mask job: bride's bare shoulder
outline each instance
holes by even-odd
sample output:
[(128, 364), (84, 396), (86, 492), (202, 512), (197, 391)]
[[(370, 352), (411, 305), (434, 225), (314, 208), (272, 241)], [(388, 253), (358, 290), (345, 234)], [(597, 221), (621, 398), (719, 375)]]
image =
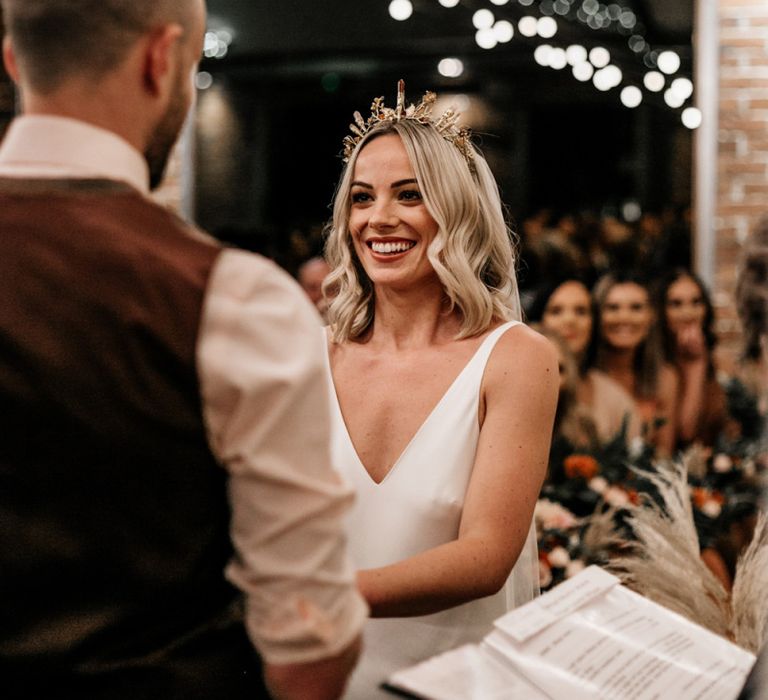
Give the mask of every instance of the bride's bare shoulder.
[(488, 378), (503, 381), (509, 374), (519, 377), (537, 378), (539, 380), (555, 379), (559, 382), (557, 351), (552, 343), (542, 335), (525, 324), (520, 323), (506, 330), (499, 339), (489, 359), (487, 374)]

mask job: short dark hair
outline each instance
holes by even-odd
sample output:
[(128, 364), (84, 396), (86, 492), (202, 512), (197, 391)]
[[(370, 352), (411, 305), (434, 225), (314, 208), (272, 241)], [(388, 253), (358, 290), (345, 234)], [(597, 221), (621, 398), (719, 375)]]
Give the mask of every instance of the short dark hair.
[(176, 21), (186, 26), (189, 3), (185, 0), (1, 0), (5, 28), (12, 40), (19, 65), (25, 79), (34, 90), (44, 94), (52, 92), (71, 76), (78, 74), (99, 78), (117, 66), (125, 56), (135, 40), (154, 25), (166, 21)]

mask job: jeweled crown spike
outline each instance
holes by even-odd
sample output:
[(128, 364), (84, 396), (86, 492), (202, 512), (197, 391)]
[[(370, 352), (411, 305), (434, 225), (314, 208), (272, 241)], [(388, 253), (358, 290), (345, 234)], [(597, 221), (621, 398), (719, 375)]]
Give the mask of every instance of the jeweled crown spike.
[(349, 128), (352, 133), (344, 138), (343, 161), (348, 161), (357, 145), (373, 127), (383, 123), (394, 123), (404, 120), (411, 120), (434, 127), (442, 137), (456, 146), (465, 158), (470, 169), (474, 171), (474, 155), (470, 139), (471, 133), (470, 128), (458, 126), (460, 115), (451, 107), (434, 121), (431, 114), (436, 99), (436, 94), (428, 91), (417, 105), (413, 104), (406, 106), (404, 81), (399, 80), (396, 105), (394, 109), (384, 106), (384, 97), (377, 97), (372, 103), (370, 116), (366, 121), (358, 111), (353, 114), (354, 121)]

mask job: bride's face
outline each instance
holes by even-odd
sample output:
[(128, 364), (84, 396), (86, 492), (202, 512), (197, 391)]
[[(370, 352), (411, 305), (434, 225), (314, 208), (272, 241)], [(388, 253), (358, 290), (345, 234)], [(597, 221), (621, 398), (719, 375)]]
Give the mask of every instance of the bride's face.
[(388, 286), (394, 288), (407, 288), (437, 281), (437, 276), (427, 256), (428, 247), (437, 234), (438, 225), (427, 209), (408, 155), (398, 134), (387, 134), (375, 138), (362, 149), (356, 161), (351, 189), (351, 204), (349, 227), (356, 253), (366, 273), (375, 286)]

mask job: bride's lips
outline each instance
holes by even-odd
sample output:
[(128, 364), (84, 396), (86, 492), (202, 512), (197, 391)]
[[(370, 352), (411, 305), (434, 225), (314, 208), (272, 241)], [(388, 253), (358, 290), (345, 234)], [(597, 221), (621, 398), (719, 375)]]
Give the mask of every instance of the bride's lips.
[(376, 238), (370, 239), (364, 242), (374, 259), (381, 260), (391, 260), (400, 259), (416, 246), (416, 241), (402, 238)]

